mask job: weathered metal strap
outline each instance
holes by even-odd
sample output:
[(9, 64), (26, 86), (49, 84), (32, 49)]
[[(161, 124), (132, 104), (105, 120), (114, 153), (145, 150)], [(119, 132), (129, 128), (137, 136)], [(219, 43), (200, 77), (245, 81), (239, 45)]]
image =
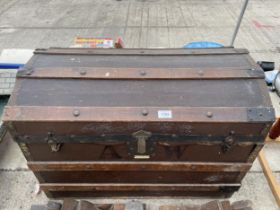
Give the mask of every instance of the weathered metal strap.
[(112, 183), (100, 184), (78, 183), (45, 183), (40, 185), (41, 190), (54, 191), (119, 191), (117, 192), (124, 191), (155, 191), (159, 192), (164, 191), (193, 191), (191, 192), (198, 191), (216, 191), (221, 190), (227, 187), (232, 188), (236, 190), (242, 185), (240, 184), (141, 184), (137, 183), (129, 184), (118, 184)]
[[(97, 135), (93, 136), (89, 135), (85, 136), (73, 135), (56, 135), (54, 134), (52, 138), (48, 138), (48, 134), (42, 135), (36, 135), (34, 134), (30, 136), (28, 135), (16, 135), (15, 133), (14, 139), (19, 143), (48, 143), (51, 139), (55, 143), (95, 143), (109, 145), (119, 144), (132, 141), (133, 137), (129, 135)], [(182, 145), (182, 143), (187, 144), (204, 144), (208, 145), (210, 141), (212, 145), (213, 144), (221, 144), (228, 136), (212, 136), (202, 135), (198, 136), (192, 135), (165, 135), (154, 134), (148, 139), (155, 144), (168, 141), (171, 144), (169, 141), (172, 141), (172, 145)], [(263, 141), (264, 138), (261, 136), (244, 136), (234, 135), (235, 143), (239, 143), (245, 145)]]
[(172, 80), (176, 79), (179, 80), (212, 80), (219, 79), (217, 80), (228, 79), (263, 79), (264, 75), (263, 71), (259, 70), (246, 70), (238, 68), (218, 68), (214, 69), (202, 68), (138, 68), (101, 68), (71, 67), (67, 68), (59, 67), (52, 68), (38, 68), (34, 70), (30, 69), (23, 69), (18, 72), (17, 77), (24, 78), (61, 79), (96, 79), (117, 80), (124, 79), (147, 80), (155, 80), (159, 79)]
[(249, 53), (247, 49), (242, 49), (228, 48), (218, 48), (212, 49), (214, 48), (196, 49), (175, 48), (153, 49), (139, 49), (135, 48), (117, 49), (96, 49), (74, 48), (58, 48), (40, 49), (36, 49), (33, 54), (40, 54), (61, 55), (121, 55), (132, 56), (139, 55), (137, 56), (146, 55), (166, 55), (170, 56), (185, 55), (192, 55), (190, 56), (199, 55), (220, 55), (243, 54), (247, 54)]
[(219, 123), (226, 122), (240, 123), (243, 122), (272, 122), (274, 119), (274, 112), (273, 108), (269, 107), (243, 108), (245, 107), (76, 107), (38, 106), (6, 106), (2, 121), (42, 122), (187, 122)]
[(126, 161), (118, 162), (80, 162), (71, 161), (65, 162), (39, 162), (28, 162), (28, 167), (33, 171), (123, 171), (121, 170), (130, 171), (189, 171), (196, 172), (200, 171), (207, 172), (233, 172), (248, 171), (252, 164), (248, 163), (222, 163), (200, 162), (134, 162), (124, 162)]

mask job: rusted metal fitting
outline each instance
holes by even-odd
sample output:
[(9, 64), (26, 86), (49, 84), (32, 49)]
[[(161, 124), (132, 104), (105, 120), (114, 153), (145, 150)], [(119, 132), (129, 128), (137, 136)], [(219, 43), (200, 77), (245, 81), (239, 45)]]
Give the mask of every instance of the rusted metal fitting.
[(62, 144), (58, 143), (49, 143), (51, 150), (51, 152), (59, 152), (60, 148), (61, 148)]
[(85, 70), (81, 70), (80, 73), (80, 75), (86, 75), (87, 73), (87, 71)]
[(228, 136), (227, 138), (226, 136), (225, 142), (228, 144), (233, 144), (234, 142), (234, 138), (232, 136)]
[(234, 137), (234, 131), (231, 131), (229, 136), (226, 137), (222, 144), (222, 152), (225, 153), (229, 151), (232, 147), (234, 145), (235, 141), (233, 135)]
[(80, 115), (80, 111), (77, 109), (76, 108), (73, 112), (73, 114), (76, 118), (77, 117)]
[(204, 73), (201, 69), (199, 72), (198, 70), (198, 75), (201, 76), (205, 75), (204, 74)]
[(145, 70), (141, 70), (140, 73), (141, 76), (145, 76), (147, 74)]
[(209, 111), (209, 112), (206, 113), (206, 115), (208, 118), (212, 118), (213, 117), (213, 113)]
[(143, 109), (142, 111), (142, 115), (145, 116), (146, 116), (150, 113), (149, 112), (147, 109)]

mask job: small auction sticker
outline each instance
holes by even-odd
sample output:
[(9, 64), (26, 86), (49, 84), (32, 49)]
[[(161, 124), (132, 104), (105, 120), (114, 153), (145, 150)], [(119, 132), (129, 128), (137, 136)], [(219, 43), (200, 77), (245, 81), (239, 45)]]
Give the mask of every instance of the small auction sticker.
[(172, 111), (170, 110), (159, 110), (158, 113), (158, 118), (163, 119), (168, 119), (172, 118)]

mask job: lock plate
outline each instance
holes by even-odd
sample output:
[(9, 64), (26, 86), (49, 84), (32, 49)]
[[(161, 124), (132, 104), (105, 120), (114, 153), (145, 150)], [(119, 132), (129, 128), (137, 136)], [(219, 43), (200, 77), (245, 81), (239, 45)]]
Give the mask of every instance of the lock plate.
[(152, 135), (151, 132), (141, 130), (132, 134), (133, 138), (134, 136), (133, 140), (128, 142), (129, 148), (129, 154), (133, 156), (136, 159), (149, 159), (151, 154), (154, 152), (154, 143), (150, 141), (149, 140)]

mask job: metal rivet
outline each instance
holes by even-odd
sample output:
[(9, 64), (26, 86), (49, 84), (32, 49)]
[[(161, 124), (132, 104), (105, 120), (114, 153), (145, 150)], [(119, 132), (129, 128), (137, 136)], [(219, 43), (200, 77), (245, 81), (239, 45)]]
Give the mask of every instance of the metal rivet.
[(212, 118), (213, 117), (213, 113), (211, 112), (207, 112), (207, 114), (206, 114), (208, 118)]
[(80, 115), (80, 111), (76, 109), (76, 110), (73, 111), (73, 115), (76, 117), (78, 117)]
[(145, 76), (146, 75), (146, 71), (142, 70), (141, 69), (140, 74), (141, 76)]
[(81, 70), (80, 73), (80, 75), (86, 75), (87, 72), (85, 70)]
[(146, 109), (142, 110), (142, 114), (143, 116), (147, 116), (149, 112), (147, 111), (149, 110)]
[(201, 76), (205, 75), (203, 74), (205, 73), (201, 70), (197, 73)]

